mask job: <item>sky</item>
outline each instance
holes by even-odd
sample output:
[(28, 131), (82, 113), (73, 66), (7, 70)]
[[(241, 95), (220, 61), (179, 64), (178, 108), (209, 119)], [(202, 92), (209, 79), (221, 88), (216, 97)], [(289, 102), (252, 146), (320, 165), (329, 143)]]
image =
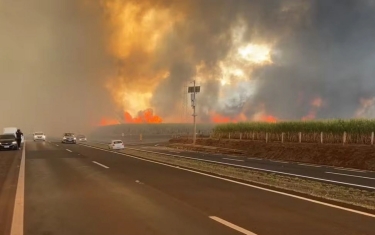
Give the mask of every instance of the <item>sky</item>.
[(194, 79), (201, 88), (196, 101), (199, 122), (216, 122), (306, 120), (338, 118), (375, 118), (375, 0), (300, 0), (187, 0), (183, 1), (167, 0), (22, 0), (18, 1), (0, 0), (0, 104), (2, 108), (0, 126), (18, 126), (30, 131), (42, 130), (59, 132), (66, 131), (84, 132), (95, 126), (128, 122), (182, 122), (191, 121), (190, 97), (185, 93)]

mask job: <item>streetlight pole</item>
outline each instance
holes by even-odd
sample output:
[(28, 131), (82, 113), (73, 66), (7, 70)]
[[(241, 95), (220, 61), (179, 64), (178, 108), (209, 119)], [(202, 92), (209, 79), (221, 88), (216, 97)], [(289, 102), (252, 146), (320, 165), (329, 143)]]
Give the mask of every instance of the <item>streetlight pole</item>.
[(195, 81), (194, 79), (193, 97), (193, 119), (194, 125), (193, 140), (193, 145), (197, 144), (196, 143), (196, 115), (197, 117), (196, 112), (196, 107), (195, 100), (196, 94)]

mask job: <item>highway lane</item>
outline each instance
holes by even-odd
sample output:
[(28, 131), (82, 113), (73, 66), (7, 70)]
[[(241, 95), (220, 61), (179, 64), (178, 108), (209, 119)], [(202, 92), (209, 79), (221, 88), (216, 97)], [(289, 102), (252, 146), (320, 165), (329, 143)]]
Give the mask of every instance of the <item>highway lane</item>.
[(216, 154), (191, 151), (186, 151), (178, 149), (162, 149), (155, 147), (131, 146), (130, 148), (175, 155), (180, 155), (185, 157), (196, 158), (204, 160), (211, 161), (238, 166), (250, 169), (275, 173), (294, 176), (305, 177), (315, 180), (331, 182), (333, 183), (347, 185), (358, 188), (364, 188), (372, 190), (375, 190), (375, 172), (344, 168), (326, 166), (309, 164), (295, 162), (277, 161), (265, 159), (260, 159), (238, 156), (234, 156), (222, 154)]
[(14, 205), (16, 190), (19, 169), (19, 165), (22, 155), (22, 151), (0, 151), (0, 234), (9, 234), (11, 226)]
[[(133, 145), (126, 147), (130, 149), (135, 149), (143, 151), (149, 151), (183, 157), (229, 165), (239, 167), (285, 175), (293, 176), (331, 183), (358, 188), (370, 190), (375, 190), (375, 172), (352, 169), (333, 167), (309, 164), (294, 162), (275, 161), (271, 160), (228, 155), (208, 153), (161, 147), (157, 147), (153, 144), (149, 144), (145, 145)], [(90, 142), (86, 144), (94, 144), (97, 146), (106, 147), (107, 143), (94, 143)]]
[[(30, 142), (27, 147), (26, 156), (25, 195), (25, 219), (24, 230), (26, 235), (39, 235), (43, 234), (64, 235), (77, 235), (88, 234), (92, 235), (155, 234), (223, 234), (234, 235), (240, 233), (209, 218), (209, 215), (191, 206), (177, 200), (154, 188), (136, 182), (137, 178), (125, 173), (129, 170), (126, 166), (120, 173), (93, 163), (90, 155), (97, 155), (97, 150), (90, 153), (83, 152), (79, 155), (75, 152), (69, 152), (63, 147), (41, 142), (36, 143)], [(142, 165), (138, 165), (138, 171), (142, 171)]]
[[(103, 151), (79, 145), (59, 145), (60, 150), (74, 156), (80, 154), (85, 162), (93, 164), (105, 174), (109, 181), (120, 182), (133, 182), (160, 193), (168, 200), (177, 202), (176, 207), (185, 205), (206, 215), (219, 217), (258, 235), (285, 234), (357, 234), (372, 234), (375, 229), (375, 218), (346, 211), (315, 203), (259, 189), (249, 186), (241, 185), (208, 176), (133, 158), (118, 154), (114, 152)], [(93, 162), (99, 163), (107, 168), (91, 163)], [(71, 153), (65, 150), (70, 149)], [(55, 148), (55, 144), (50, 144)]]

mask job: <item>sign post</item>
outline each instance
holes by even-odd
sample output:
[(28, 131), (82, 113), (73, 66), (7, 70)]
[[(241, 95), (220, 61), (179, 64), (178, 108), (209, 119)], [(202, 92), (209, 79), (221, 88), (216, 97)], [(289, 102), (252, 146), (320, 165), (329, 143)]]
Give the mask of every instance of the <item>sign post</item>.
[(196, 93), (199, 93), (200, 91), (200, 86), (196, 86), (195, 83), (195, 79), (193, 82), (193, 87), (188, 87), (188, 93), (191, 93), (191, 99), (193, 111), (193, 121), (194, 125), (193, 134), (193, 145), (197, 144), (196, 143), (196, 110), (196, 103), (195, 101), (196, 97)]

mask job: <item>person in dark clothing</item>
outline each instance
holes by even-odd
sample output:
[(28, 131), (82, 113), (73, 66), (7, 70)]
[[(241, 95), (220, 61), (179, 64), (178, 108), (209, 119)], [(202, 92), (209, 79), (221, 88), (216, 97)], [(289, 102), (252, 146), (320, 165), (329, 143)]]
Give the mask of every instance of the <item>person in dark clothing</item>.
[(18, 145), (18, 149), (22, 148), (21, 147), (21, 145), (23, 134), (19, 128), (16, 133), (16, 140)]

